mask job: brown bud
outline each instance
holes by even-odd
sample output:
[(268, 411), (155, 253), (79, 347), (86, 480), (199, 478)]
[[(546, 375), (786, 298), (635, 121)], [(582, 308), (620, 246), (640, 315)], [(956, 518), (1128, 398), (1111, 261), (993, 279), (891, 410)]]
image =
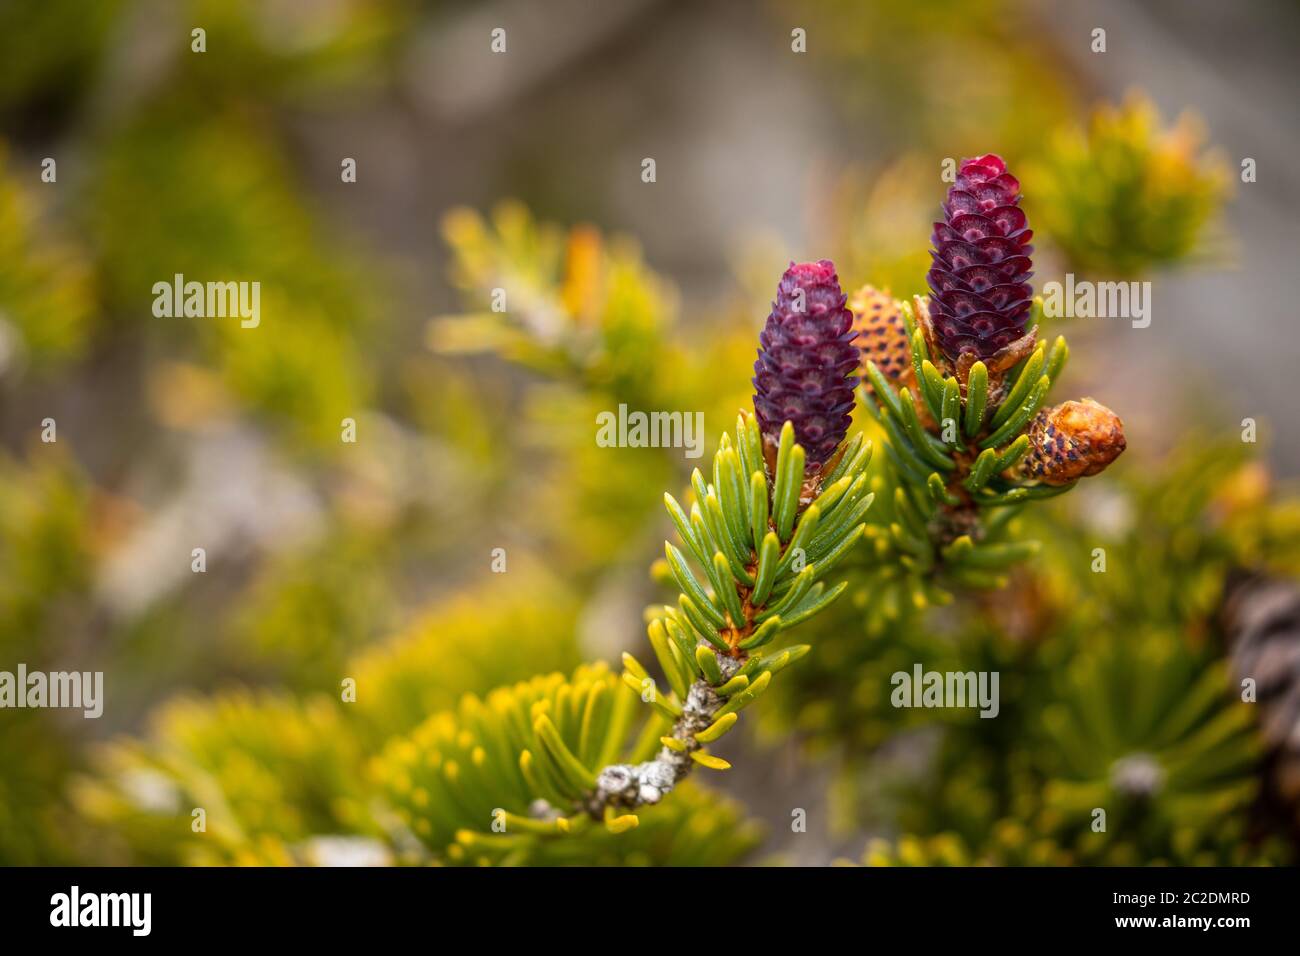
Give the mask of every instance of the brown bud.
[(848, 305), (853, 317), (853, 326), (857, 333), (855, 343), (861, 352), (862, 382), (869, 393), (874, 391), (865, 371), (867, 361), (873, 362), (888, 381), (898, 388), (908, 387), (915, 391), (914, 377), (908, 336), (900, 304), (886, 291), (881, 291), (868, 284), (861, 287), (850, 297)]
[(1079, 478), (1099, 474), (1125, 450), (1126, 444), (1122, 421), (1113, 411), (1089, 398), (1078, 401), (1069, 401), (1040, 412), (1029, 427), (1030, 449), (1018, 470), (1020, 477), (1037, 480), (1050, 485), (1067, 484)]

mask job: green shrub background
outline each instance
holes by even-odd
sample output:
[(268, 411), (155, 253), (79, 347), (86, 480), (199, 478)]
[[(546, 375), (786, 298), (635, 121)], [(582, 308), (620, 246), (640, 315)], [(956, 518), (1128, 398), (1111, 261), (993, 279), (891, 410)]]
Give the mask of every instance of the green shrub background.
[[(1258, 707), (1240, 702), (1220, 613), (1230, 576), (1245, 569), (1292, 581), (1300, 570), (1300, 499), (1264, 456), (1293, 460), (1295, 406), (1259, 410), (1264, 447), (1240, 442), (1236, 398), (1199, 378), (1214, 362), (1154, 369), (1140, 388), (1118, 381), (1116, 351), (1143, 349), (1143, 338), (1049, 319), (1045, 332), (1071, 334), (1077, 390), (1120, 388), (1131, 448), (1117, 467), (1072, 495), (1025, 512), (1015, 532), (1045, 545), (997, 591), (959, 593), (945, 606), (896, 583), (863, 552), (849, 567), (850, 592), (799, 636), (814, 647), (728, 753), (736, 771), (684, 786), (627, 833), (493, 834), (491, 817), (402, 784), (403, 767), (442, 740), (508, 794), (511, 755), (475, 754), (482, 708), (564, 676), (630, 695), (605, 664), (639, 642), (643, 607), (672, 598), (661, 566), (662, 492), (686, 489), (691, 463), (676, 449), (600, 449), (591, 436), (598, 411), (628, 407), (704, 411), (709, 453), (748, 395), (756, 339), (779, 270), (791, 259), (834, 258), (848, 286), (868, 281), (904, 296), (922, 292), (941, 158), (999, 150), (1019, 169), (1046, 279), (1067, 270), (1098, 279), (1230, 274), (1236, 153), (1212, 146), (1194, 119), (1163, 116), (1143, 94), (1104, 104), (1031, 28), (1015, 32), (1020, 3), (770, 3), (754, 13), (776, 57), (788, 55), (791, 22), (813, 38), (803, 81), (826, 97), (836, 122), (889, 144), (872, 162), (836, 164), (789, 186), (814, 238), (797, 248), (756, 228), (716, 256), (732, 268), (703, 292), (687, 261), (657, 265), (597, 182), (564, 171), (566, 148), (541, 149), (515, 106), (509, 125), (443, 123), (434, 156), (487, 136), (495, 170), (471, 196), (421, 196), (422, 237), (387, 235), (342, 194), (337, 157), (352, 155), (330, 122), (413, 97), (410, 69), (429, 39), (456, 35), (472, 4), (342, 0), (325, 6), (184, 0), (151, 23), (149, 3), (48, 0), (0, 10), (0, 668), (104, 670), (108, 700), (102, 721), (51, 711), (0, 712), (0, 862), (217, 864), (446, 863), (717, 865), (760, 862), (1189, 864), (1294, 862), (1296, 810), (1275, 792)], [(921, 660), (930, 669), (999, 670), (1001, 718), (891, 708), (889, 676)], [(261, 281), (263, 324), (153, 318), (150, 286), (173, 275)], [(1164, 768), (1160, 793), (1137, 804), (1115, 792), (1115, 765), (1137, 755)], [(1114, 806), (1106, 835), (1088, 829), (1089, 808)], [(966, 78), (961, 63), (997, 63), (987, 84)], [(642, 145), (631, 136), (627, 181), (635, 185)], [(190, 52), (190, 26), (204, 26), (208, 53)], [(58, 183), (40, 182), (43, 157), (58, 158)], [(190, 572), (191, 548), (207, 548), (208, 571)], [(493, 288), (509, 289), (509, 312), (491, 311)], [(340, 442), (342, 419), (356, 419), (359, 442)], [(57, 443), (39, 440), (44, 417), (57, 420)], [(1107, 549), (1107, 573), (1088, 570), (1096, 547)], [(505, 548), (507, 573), (492, 573), (492, 548)], [(685, 174), (663, 161), (659, 190)], [(789, 828), (797, 809), (809, 814), (808, 833)], [(853, 426), (881, 438), (861, 410)], [(361, 183), (383, 164), (361, 160)]]

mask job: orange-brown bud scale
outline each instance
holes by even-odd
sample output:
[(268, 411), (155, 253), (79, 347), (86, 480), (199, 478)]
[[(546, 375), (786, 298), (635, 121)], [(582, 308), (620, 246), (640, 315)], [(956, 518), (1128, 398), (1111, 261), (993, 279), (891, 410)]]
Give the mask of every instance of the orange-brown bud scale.
[(871, 361), (896, 388), (913, 387), (914, 376), (909, 340), (901, 306), (886, 290), (882, 291), (869, 284), (861, 287), (850, 297), (848, 305), (853, 316), (853, 326), (857, 333), (855, 343), (861, 350), (864, 387), (871, 393), (875, 391), (865, 375), (866, 362)]
[(1089, 397), (1078, 401), (1069, 401), (1042, 411), (1035, 418), (1029, 427), (1030, 449), (1018, 470), (1021, 477), (1040, 481), (1049, 485), (1064, 485), (1081, 478), (1098, 474), (1111, 464), (1126, 448), (1123, 422), (1114, 412)]

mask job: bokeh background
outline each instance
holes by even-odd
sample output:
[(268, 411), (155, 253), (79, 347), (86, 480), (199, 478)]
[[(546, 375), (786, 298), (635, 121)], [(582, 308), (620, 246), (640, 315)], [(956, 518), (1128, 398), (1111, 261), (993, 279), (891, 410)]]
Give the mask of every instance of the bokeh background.
[[(664, 594), (648, 570), (668, 529), (659, 495), (684, 487), (692, 463), (675, 450), (596, 448), (594, 414), (617, 407), (704, 410), (711, 443), (746, 399), (755, 340), (781, 269), (792, 259), (834, 258), (847, 287), (870, 281), (902, 296), (922, 292), (943, 159), (999, 151), (1021, 178), (1037, 238), (1036, 285), (1064, 275), (1152, 281), (1154, 321), (1061, 320), (1074, 349), (1071, 384), (1121, 412), (1130, 438), (1112, 490), (1049, 509), (1048, 546), (1062, 556), (1105, 533), (1134, 544), (1124, 575), (1165, 577), (1158, 595), (1071, 593), (1079, 569), (1044, 561), (1004, 597), (980, 597), (958, 627), (984, 636), (927, 650), (970, 665), (969, 647), (1043, 687), (1074, 666), (1070, 641), (1101, 626), (1176, 634), (1150, 658), (1219, 663), (1206, 634), (1230, 567), (1292, 571), (1286, 490), (1300, 470), (1292, 364), (1300, 183), (1294, 44), (1300, 12), (1293, 3), (812, 0), (743, 3), (658, 0), (155, 0), (0, 2), (0, 668), (104, 670), (108, 699), (100, 721), (53, 711), (0, 713), (0, 862), (363, 862), (457, 856), (395, 837), (367, 767), (385, 745), (468, 693), (617, 654), (642, 642), (642, 607)], [(887, 712), (875, 691), (931, 624), (871, 626), (865, 597), (833, 625), (843, 647), (735, 746), (734, 771), (709, 791), (689, 790), (624, 845), (608, 839), (515, 861), (713, 863), (861, 859), (866, 839), (918, 833), (905, 855), (950, 859), (1089, 858), (1054, 830), (1054, 810), (1023, 803), (1060, 776), (1010, 729), (956, 769), (943, 763), (962, 738)], [(1219, 804), (1194, 793), (1183, 802), (1242, 818), (1213, 848), (1200, 815), (1178, 804), (1104, 862), (1245, 861), (1287, 859), (1256, 812), (1268, 768), (1252, 762)], [(261, 282), (262, 323), (153, 317), (151, 286), (173, 276)], [(1156, 670), (1179, 701), (1205, 674)], [(354, 706), (337, 702), (343, 677), (366, 689)], [(890, 788), (897, 779), (934, 797), (921, 805)], [(189, 807), (210, 811), (209, 833), (191, 832)], [(1259, 446), (1241, 444), (1242, 419), (1258, 421)], [(508, 289), (509, 313), (488, 310), (494, 287)], [(794, 807), (808, 811), (808, 832), (790, 832)], [(358, 443), (340, 441), (342, 419), (356, 419)], [(492, 574), (492, 548), (505, 548), (508, 572)], [(1257, 161), (1258, 181), (1242, 183), (1242, 159)], [(193, 28), (206, 30), (206, 53), (191, 52)], [(641, 181), (642, 158), (655, 158), (656, 182)], [(507, 52), (490, 50), (495, 27), (506, 29)], [(1162, 548), (1181, 525), (1193, 540)]]

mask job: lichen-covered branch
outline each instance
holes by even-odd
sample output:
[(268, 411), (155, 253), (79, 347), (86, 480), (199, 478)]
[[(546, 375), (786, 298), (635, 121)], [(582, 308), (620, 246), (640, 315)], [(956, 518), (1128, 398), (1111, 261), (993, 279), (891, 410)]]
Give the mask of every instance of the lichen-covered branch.
[[(654, 759), (637, 764), (613, 764), (602, 769), (597, 776), (597, 786), (585, 808), (594, 816), (602, 816), (607, 806), (617, 810), (631, 810), (643, 805), (657, 803), (690, 773), (696, 764), (691, 755), (703, 747), (696, 737), (714, 724), (715, 715), (726, 702), (705, 680), (697, 680), (691, 686), (683, 706), (683, 714), (673, 725), (671, 737), (685, 745), (681, 750), (665, 745)], [(725, 656), (720, 662), (723, 674), (729, 677), (739, 669), (740, 661)]]

